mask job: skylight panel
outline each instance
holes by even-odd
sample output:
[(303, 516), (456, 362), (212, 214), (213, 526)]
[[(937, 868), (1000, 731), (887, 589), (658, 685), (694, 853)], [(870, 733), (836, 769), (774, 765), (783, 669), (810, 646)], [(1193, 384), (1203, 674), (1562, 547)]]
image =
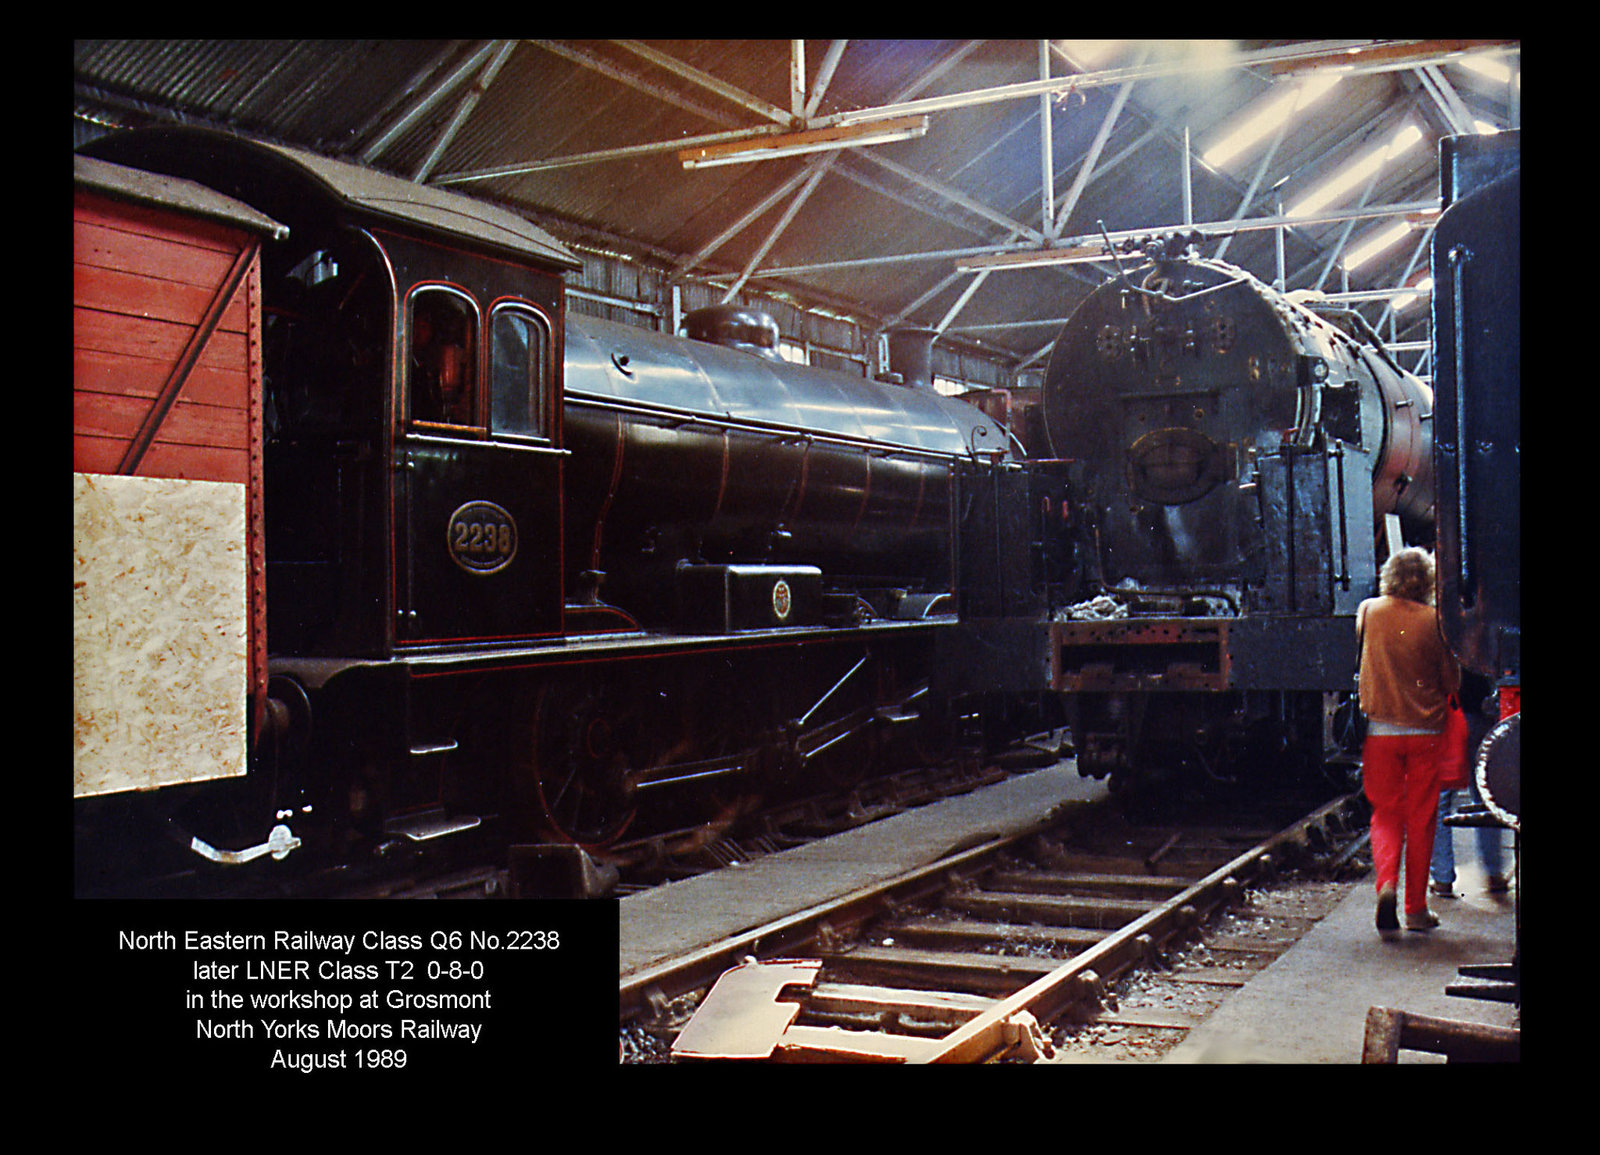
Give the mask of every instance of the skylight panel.
[(1392, 308), (1398, 312), (1406, 310), (1426, 299), (1431, 292), (1434, 283), (1432, 276), (1426, 276), (1412, 286), (1413, 291), (1395, 296), (1391, 301)]
[(1079, 69), (1087, 71), (1104, 62), (1125, 42), (1121, 40), (1058, 40), (1056, 42), (1062, 53)]
[(1503, 56), (1498, 54), (1484, 54), (1460, 58), (1456, 63), (1493, 81), (1501, 83), (1508, 83), (1512, 76), (1512, 69)]
[(1377, 146), (1348, 164), (1327, 181), (1287, 210), (1287, 215), (1293, 217), (1312, 215), (1329, 206), (1354, 189), (1363, 185), (1390, 160), (1403, 154), (1423, 138), (1423, 132), (1413, 124), (1407, 124), (1388, 142)]
[(1276, 130), (1278, 126), (1322, 97), (1342, 78), (1336, 72), (1316, 72), (1290, 87), (1285, 91), (1271, 95), (1224, 136), (1202, 154), (1201, 161), (1213, 168), (1220, 168)]
[(1348, 249), (1342, 262), (1345, 272), (1351, 272), (1394, 246), (1413, 231), (1412, 223), (1399, 220), (1367, 235), (1356, 245)]

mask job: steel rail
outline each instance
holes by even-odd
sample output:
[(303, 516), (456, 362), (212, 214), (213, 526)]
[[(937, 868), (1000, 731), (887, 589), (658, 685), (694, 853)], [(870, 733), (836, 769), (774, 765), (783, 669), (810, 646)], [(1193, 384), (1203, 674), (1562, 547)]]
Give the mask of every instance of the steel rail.
[[(1040, 979), (999, 1002), (942, 1040), (931, 1040), (914, 1062), (982, 1062), (1011, 1048), (1029, 1014), (1041, 1021), (1054, 1017), (1077, 1000), (1097, 994), (1103, 983), (1147, 955), (1154, 946), (1201, 922), (1217, 906), (1274, 865), (1273, 851), (1305, 840), (1308, 832), (1355, 802), (1351, 795), (1332, 802), (1281, 830)], [(1057, 822), (1048, 818), (1010, 835), (988, 839), (935, 862), (795, 912), (733, 936), (622, 976), (619, 985), (619, 1018), (623, 1023), (650, 1012), (652, 1005), (713, 983), (722, 973), (755, 953), (790, 956), (822, 939), (847, 932), (888, 909), (889, 901), (913, 902), (934, 894), (996, 853), (1052, 830)]]
[(622, 1022), (647, 1009), (652, 998), (659, 994), (669, 998), (711, 983), (723, 971), (757, 950), (788, 951), (813, 942), (819, 935), (854, 926), (883, 911), (886, 899), (909, 900), (929, 894), (948, 884), (950, 874), (961, 872), (1000, 850), (1046, 831), (1054, 824), (1047, 819), (1024, 830), (984, 841), (927, 865), (797, 911), (734, 936), (620, 977), (619, 1004)]
[(1336, 799), (1240, 855), (1170, 899), (1011, 996), (1004, 999), (946, 1037), (936, 1049), (912, 1061), (922, 1063), (969, 1063), (985, 1061), (1004, 1052), (1016, 1037), (1015, 1023), (1026, 1013), (1043, 1022), (1056, 1016), (1066, 1007), (1146, 955), (1154, 945), (1199, 922), (1220, 903), (1234, 894), (1248, 881), (1271, 870), (1273, 850), (1303, 840), (1307, 832), (1353, 803), (1351, 795)]

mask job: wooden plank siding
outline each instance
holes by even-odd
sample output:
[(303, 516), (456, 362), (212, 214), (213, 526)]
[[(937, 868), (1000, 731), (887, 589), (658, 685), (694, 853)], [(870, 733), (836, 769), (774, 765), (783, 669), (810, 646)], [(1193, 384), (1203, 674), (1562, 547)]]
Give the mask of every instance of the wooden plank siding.
[[(242, 246), (255, 240), (242, 231), (111, 200), (80, 190), (75, 194), (74, 309), (75, 469), (82, 472), (113, 472)], [(256, 265), (228, 307), (138, 471), (139, 475), (252, 483), (251, 437), (259, 419), (259, 369), (258, 326), (260, 282)]]

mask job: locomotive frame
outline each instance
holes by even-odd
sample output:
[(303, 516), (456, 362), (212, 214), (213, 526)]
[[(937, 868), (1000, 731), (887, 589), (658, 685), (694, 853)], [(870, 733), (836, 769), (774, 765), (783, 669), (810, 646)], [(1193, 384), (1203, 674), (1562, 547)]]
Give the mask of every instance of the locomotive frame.
[(1044, 604), (1018, 614), (1002, 606), (988, 636), (1017, 659), (993, 666), (1046, 670), (1042, 682), (1066, 710), (1081, 775), (1110, 778), (1113, 790), (1142, 806), (1308, 771), (1348, 788), (1358, 770), (1357, 717), (1350, 693), (1356, 661), (1355, 609), (1375, 588), (1378, 562), (1392, 542), (1432, 540), (1431, 398), (1425, 386), (1400, 368), (1357, 314), (1310, 299), (1291, 299), (1232, 266), (1186, 254), (1164, 242), (1152, 245), (1146, 262), (1098, 287), (1075, 311), (1055, 343), (1042, 391), (1043, 424), (1054, 459), (1028, 462), (1036, 478), (1056, 477), (1056, 496), (1028, 495), (1046, 513), (1035, 540), (1049, 543)]
[(493, 206), (294, 150), (205, 130), (112, 134), (83, 150), (155, 180), (183, 180), (263, 215), (288, 237), (263, 246), (259, 268), (260, 540), (271, 670), (251, 687), (250, 773), (237, 780), (79, 798), (79, 888), (89, 892), (147, 855), (153, 871), (170, 837), (230, 864), (315, 849), (321, 859), (423, 850), (491, 833), (502, 842), (552, 837), (591, 848), (620, 836), (641, 813), (660, 820), (735, 813), (758, 794), (821, 775), (843, 780), (949, 730), (949, 704), (932, 683), (940, 636), (953, 622), (953, 473), (958, 463), (1005, 458), (1005, 434), (979, 411), (916, 385), (875, 382), (783, 363), (761, 322), (727, 313), (708, 319), (710, 341), (690, 341), (567, 314), (562, 276), (580, 263), (543, 230)]

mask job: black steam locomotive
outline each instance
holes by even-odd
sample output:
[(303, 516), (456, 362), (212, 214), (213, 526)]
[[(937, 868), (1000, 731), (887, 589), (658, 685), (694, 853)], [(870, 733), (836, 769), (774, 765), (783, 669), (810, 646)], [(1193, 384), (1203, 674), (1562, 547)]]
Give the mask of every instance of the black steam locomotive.
[(1520, 831), (1521, 550), (1520, 261), (1520, 130), (1491, 135), (1448, 138), (1441, 143), (1443, 213), (1433, 239), (1431, 255), (1435, 281), (1433, 350), (1439, 406), (1435, 441), (1436, 467), (1439, 476), (1438, 597), (1442, 633), (1462, 665), (1486, 678), (1497, 694), (1499, 722), (1479, 751), (1474, 765), (1479, 793), (1500, 823)]
[[(1477, 746), (1472, 763), (1476, 798), (1443, 818), (1446, 826), (1503, 827), (1514, 831), (1515, 868), (1520, 872), (1521, 531), (1520, 280), (1520, 130), (1485, 136), (1454, 137), (1441, 142), (1441, 194), (1445, 207), (1432, 240), (1431, 261), (1435, 281), (1433, 347), (1438, 407), (1435, 449), (1440, 495), (1438, 509), (1438, 603), (1443, 636), (1464, 667), (1485, 677), (1496, 691), (1499, 720)], [(1515, 943), (1510, 961), (1461, 967), (1464, 983), (1447, 988), (1448, 993), (1520, 1003), (1520, 881), (1516, 893)]]
[[(251, 597), (264, 599), (266, 663), (250, 691), (247, 768), (204, 783), (111, 783), (78, 791), (80, 886), (90, 889), (169, 833), (211, 858), (232, 862), (315, 848), (336, 856), (424, 844), (495, 824), (512, 840), (561, 839), (589, 847), (617, 839), (637, 818), (730, 813), (755, 793), (822, 775), (852, 777), (911, 743), (939, 740), (950, 718), (930, 687), (941, 634), (953, 621), (952, 510), (956, 466), (1008, 458), (1006, 431), (972, 407), (941, 397), (928, 382), (876, 381), (792, 365), (777, 356), (777, 328), (762, 315), (726, 307), (691, 316), (689, 341), (569, 313), (561, 277), (580, 262), (537, 227), (492, 206), (283, 147), (197, 129), (111, 134), (83, 150), (134, 175), (115, 197), (182, 187), (192, 200), (230, 198), (277, 224), (239, 294), (259, 291), (259, 319), (239, 323), (243, 372), (261, 374), (249, 492)], [(80, 296), (128, 271), (80, 241)], [(191, 447), (152, 453), (174, 484), (192, 482), (208, 457)], [(137, 480), (83, 454), (75, 471), (96, 496)], [(79, 380), (80, 428), (112, 405)], [(89, 724), (112, 716), (79, 696), (80, 755)], [(79, 302), (82, 330), (116, 306)], [(174, 415), (195, 386), (168, 387)], [(164, 668), (178, 682), (197, 676), (176, 661)]]
[[(1147, 797), (1248, 779), (1254, 766), (1282, 776), (1295, 767), (1344, 775), (1354, 762), (1340, 732), (1353, 718), (1348, 699), (1356, 660), (1354, 610), (1374, 590), (1377, 565), (1395, 543), (1432, 542), (1431, 392), (1397, 364), (1360, 316), (1324, 302), (1290, 299), (1237, 268), (1187, 254), (1181, 244), (1155, 242), (1143, 262), (1095, 290), (1069, 319), (1054, 348), (1043, 383), (1042, 414), (1054, 461), (1036, 463), (1022, 499), (1038, 520), (1015, 535), (1049, 544), (1033, 560), (1048, 578), (1043, 607), (999, 597), (988, 639), (997, 657), (990, 669), (1043, 677), (1066, 705), (1081, 774), (1111, 778), (1112, 788)], [(1055, 477), (1058, 493), (1040, 495), (1042, 477)], [(973, 477), (980, 490), (1005, 482)], [(1020, 624), (1037, 611), (1040, 628)]]

